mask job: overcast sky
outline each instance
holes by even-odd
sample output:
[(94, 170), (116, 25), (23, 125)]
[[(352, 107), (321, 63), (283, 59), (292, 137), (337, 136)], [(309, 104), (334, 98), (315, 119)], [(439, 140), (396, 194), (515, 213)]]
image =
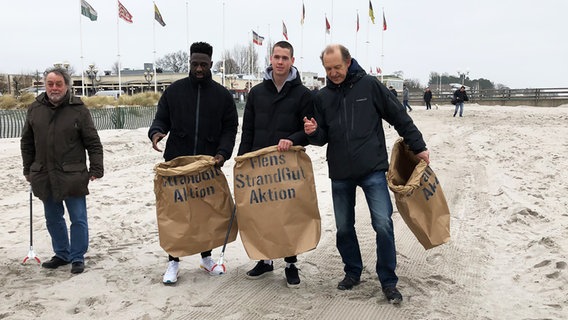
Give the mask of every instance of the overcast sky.
[[(166, 24), (165, 28), (154, 22), (153, 2), (149, 0), (120, 0), (133, 16), (133, 24), (117, 19), (117, 2), (113, 0), (86, 0), (98, 13), (98, 20), (93, 22), (80, 14), (80, 0), (35, 1), (29, 0), (0, 0), (0, 29), (2, 33), (2, 45), (0, 51), (0, 73), (27, 73), (44, 70), (56, 62), (68, 61), (77, 73), (93, 62), (102, 70), (111, 70), (119, 52), (122, 67), (141, 70), (144, 62), (153, 62), (155, 49), (157, 58), (177, 50), (187, 50), (188, 42), (205, 41), (214, 46), (214, 62), (219, 60), (223, 48), (232, 49), (236, 44), (247, 45), (252, 39), (251, 33), (253, 29), (267, 40), (282, 41), (282, 19), (286, 25), (290, 42), (295, 46), (296, 67), (324, 75), (318, 54), (330, 42), (345, 44), (367, 72), (381, 67), (384, 75), (401, 70), (406, 78), (416, 79), (426, 86), (430, 72), (446, 73), (457, 76), (458, 71), (469, 72), (470, 79), (483, 78), (515, 88), (542, 87), (568, 87), (568, 44), (564, 36), (568, 30), (568, 0), (486, 0), (468, 1), (446, 0), (372, 0), (376, 24), (369, 23), (369, 0), (304, 0), (306, 14), (303, 29), (301, 25), (302, 0), (155, 0)], [(331, 35), (325, 33), (325, 14), (331, 23)], [(382, 31), (383, 8), (387, 23), (387, 31)], [(264, 56), (266, 44), (254, 47)], [(357, 11), (359, 15), (360, 29), (356, 34)]]

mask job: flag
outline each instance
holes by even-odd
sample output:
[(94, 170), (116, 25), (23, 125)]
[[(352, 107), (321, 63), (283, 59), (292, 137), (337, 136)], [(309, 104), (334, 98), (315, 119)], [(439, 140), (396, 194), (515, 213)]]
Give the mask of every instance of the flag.
[(288, 37), (286, 25), (285, 24), (283, 20), (282, 22), (282, 30), (283, 36), (284, 36), (287, 41), (288, 39)]
[(163, 19), (161, 14), (158, 9), (157, 5), (154, 2), (154, 7), (155, 19), (161, 26), (165, 26), (166, 24)]
[(124, 6), (118, 0), (118, 11), (119, 17), (126, 21), (126, 22), (130, 23), (134, 22), (132, 20), (132, 16)]
[(371, 1), (369, 0), (369, 16), (373, 24), (375, 24), (375, 20), (374, 13)]
[(96, 21), (97, 19), (97, 13), (95, 9), (88, 3), (84, 0), (81, 0), (81, 14), (87, 17), (92, 21)]
[(330, 31), (331, 27), (329, 22), (327, 18), (328, 17), (325, 17), (326, 29), (326, 33), (329, 34), (330, 34)]
[(376, 68), (377, 74), (382, 74), (382, 72), (381, 68), (378, 67)]
[(264, 39), (265, 38), (259, 35), (254, 31), (252, 31), (253, 33), (253, 43), (258, 45), (261, 46)]
[(387, 30), (387, 24), (384, 12), (383, 10), (383, 29), (384, 31)]
[(359, 20), (359, 16), (357, 12), (357, 19), (356, 28), (356, 32), (358, 32), (360, 28)]
[(303, 2), (302, 4), (302, 12), (301, 23), (302, 27), (304, 25), (305, 15), (305, 7)]

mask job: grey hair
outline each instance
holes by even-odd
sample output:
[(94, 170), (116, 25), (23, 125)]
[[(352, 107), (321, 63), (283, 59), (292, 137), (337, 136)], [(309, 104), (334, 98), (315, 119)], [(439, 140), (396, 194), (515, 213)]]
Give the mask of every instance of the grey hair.
[(46, 70), (45, 73), (46, 77), (49, 73), (53, 73), (63, 77), (64, 79), (65, 84), (67, 87), (71, 87), (72, 83), (71, 82), (71, 77), (67, 69), (60, 67), (53, 67)]

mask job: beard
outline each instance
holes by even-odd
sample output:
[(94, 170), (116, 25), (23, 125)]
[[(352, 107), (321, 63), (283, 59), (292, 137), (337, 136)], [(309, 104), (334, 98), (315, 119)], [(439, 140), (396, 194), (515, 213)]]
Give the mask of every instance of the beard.
[(56, 93), (48, 92), (46, 93), (48, 97), (50, 102), (53, 104), (60, 104), (64, 99), (66, 95), (67, 91), (63, 91), (65, 92), (60, 92)]

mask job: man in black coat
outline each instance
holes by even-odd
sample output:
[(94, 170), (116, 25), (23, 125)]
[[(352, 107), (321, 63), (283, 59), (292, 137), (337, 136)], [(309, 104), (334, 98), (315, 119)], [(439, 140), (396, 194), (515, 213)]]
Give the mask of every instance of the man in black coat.
[(469, 99), (465, 90), (465, 86), (462, 85), (459, 89), (454, 92), (453, 97), (454, 101), (456, 101), (455, 106), (455, 111), (453, 115), (455, 117), (459, 110), (459, 116), (462, 117), (463, 115), (464, 102), (469, 100)]
[[(270, 58), (271, 65), (266, 69), (263, 82), (252, 88), (249, 94), (245, 108), (241, 140), (238, 155), (261, 149), (269, 146), (278, 145), (278, 151), (286, 151), (293, 145), (307, 145), (308, 141), (303, 129), (303, 117), (313, 116), (313, 93), (302, 84), (299, 71), (293, 66), (294, 60), (292, 44), (285, 41), (279, 41), (273, 47), (273, 52)], [(286, 263), (285, 273), (288, 287), (296, 288), (301, 283), (296, 266), (297, 256), (291, 256), (284, 259)], [(247, 277), (254, 279), (262, 276), (267, 272), (273, 271), (272, 260), (260, 260), (255, 267), (247, 272)]]
[(432, 93), (429, 87), (428, 86), (425, 90), (423, 97), (424, 100), (426, 105), (426, 110), (430, 110), (431, 108)]
[[(180, 156), (207, 155), (214, 156), (217, 166), (222, 166), (225, 161), (230, 158), (234, 147), (238, 124), (238, 116), (234, 100), (229, 91), (212, 79), (211, 68), (213, 63), (211, 59), (213, 49), (208, 43), (196, 42), (190, 46), (190, 70), (189, 77), (176, 81), (165, 90), (160, 99), (155, 117), (149, 129), (148, 135), (155, 151), (162, 152), (157, 143), (169, 133), (163, 158), (168, 161)], [(179, 268), (179, 258), (170, 256), (167, 270), (163, 277), (163, 284), (171, 284), (176, 282)], [(211, 250), (201, 253), (201, 260), (200, 267), (211, 274), (215, 263), (211, 257)]]

